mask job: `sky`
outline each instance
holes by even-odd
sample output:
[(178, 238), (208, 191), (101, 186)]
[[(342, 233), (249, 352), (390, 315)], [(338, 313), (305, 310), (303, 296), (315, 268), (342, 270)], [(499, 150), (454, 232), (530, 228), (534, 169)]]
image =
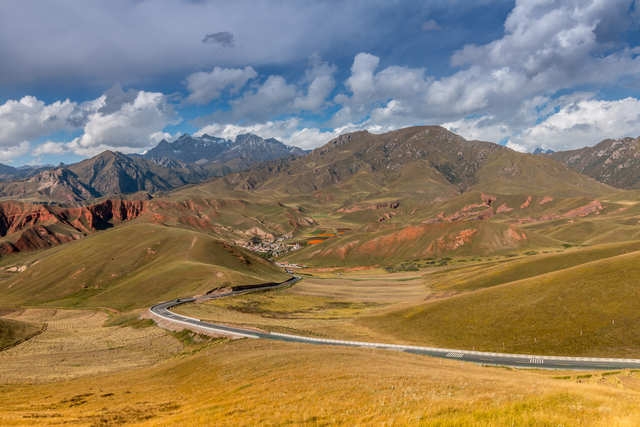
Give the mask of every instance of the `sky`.
[(339, 134), (364, 129), (377, 133), (414, 125), (441, 125), (466, 138), (496, 142), (522, 152), (538, 149), (567, 150), (595, 144), (604, 139), (640, 135), (640, 0), (350, 0), (162, 0), (33, 0), (3, 0), (0, 4), (0, 162), (13, 165), (70, 163), (109, 149), (128, 153), (145, 152), (163, 139), (172, 140), (185, 133), (233, 138), (236, 134), (250, 132), (307, 149), (318, 147)]

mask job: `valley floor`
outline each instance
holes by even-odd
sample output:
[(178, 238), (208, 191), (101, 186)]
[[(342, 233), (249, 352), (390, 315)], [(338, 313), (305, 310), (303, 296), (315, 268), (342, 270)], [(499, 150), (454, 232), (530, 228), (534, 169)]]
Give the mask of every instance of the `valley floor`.
[[(586, 425), (619, 426), (640, 424), (640, 371), (584, 372), (498, 368), (390, 351), (201, 336), (187, 331), (169, 332), (138, 316), (146, 312), (143, 308), (120, 312), (114, 309), (30, 307), (3, 311), (3, 318), (37, 327), (47, 324), (43, 333), (0, 353), (0, 425), (67, 424), (90, 425), (334, 425)], [(639, 275), (637, 242), (506, 257), (450, 259), (446, 262), (393, 273), (377, 268), (351, 269), (308, 268), (298, 273), (305, 278), (291, 288), (250, 294), (176, 307), (175, 311), (203, 319), (279, 331), (323, 336), (436, 345), (452, 343), (463, 349), (495, 342), (507, 351), (551, 349), (571, 355), (610, 352), (609, 356), (638, 354), (636, 279)], [(498, 323), (501, 312), (510, 319), (511, 329), (483, 324), (484, 317)], [(537, 313), (540, 321), (535, 329), (522, 328), (519, 322), (529, 323), (528, 313)], [(573, 341), (575, 325), (582, 326), (581, 338)], [(555, 315), (569, 320), (548, 326)], [(522, 298), (525, 293), (540, 298)], [(551, 266), (548, 272), (539, 266)]]

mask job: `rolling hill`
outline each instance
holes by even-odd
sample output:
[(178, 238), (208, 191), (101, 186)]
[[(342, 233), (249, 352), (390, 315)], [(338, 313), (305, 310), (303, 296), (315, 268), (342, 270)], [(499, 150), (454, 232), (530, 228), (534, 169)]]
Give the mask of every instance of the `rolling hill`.
[(5, 265), (4, 271), (10, 273), (10, 277), (0, 282), (0, 306), (39, 305), (70, 307), (109, 307), (122, 310), (148, 306), (156, 302), (189, 295), (201, 294), (218, 287), (241, 283), (246, 284), (284, 280), (287, 276), (272, 264), (245, 251), (220, 241), (208, 235), (179, 228), (171, 228), (158, 225), (132, 223), (91, 235), (87, 238), (41, 252), (10, 259), (11, 265)]
[(292, 195), (320, 191), (330, 187), (335, 198), (351, 189), (360, 189), (356, 193), (374, 196), (378, 193), (412, 194), (416, 198), (429, 200), (448, 197), (473, 190), (512, 194), (552, 195), (569, 193), (573, 195), (600, 194), (607, 191), (607, 187), (577, 173), (565, 166), (545, 158), (516, 152), (500, 145), (478, 141), (468, 141), (437, 125), (406, 128), (378, 135), (363, 131), (342, 135), (303, 157), (282, 163), (275, 163), (256, 168), (246, 173), (228, 176), (223, 180), (230, 188), (248, 190), (276, 190)]
[(405, 341), (445, 347), (529, 354), (568, 354), (580, 356), (636, 357), (640, 348), (640, 313), (637, 302), (640, 295), (637, 279), (640, 275), (640, 252), (635, 252), (599, 259), (568, 268), (556, 266), (554, 271), (545, 274), (542, 269), (535, 276), (501, 284), (403, 310), (363, 320), (364, 324), (380, 331), (384, 331)]
[(410, 259), (448, 255), (452, 253), (485, 255), (508, 250), (562, 245), (566, 240), (550, 238), (540, 230), (524, 231), (529, 224), (559, 220), (570, 221), (608, 211), (597, 198), (612, 194), (615, 190), (548, 158), (520, 153), (489, 142), (468, 141), (440, 127), (413, 127), (378, 135), (362, 132), (343, 135), (303, 157), (266, 164), (242, 173), (232, 174), (195, 187), (175, 192), (171, 197), (186, 198), (194, 196), (275, 201), (302, 209), (316, 222), (306, 229), (297, 229), (297, 236), (313, 244), (290, 256), (289, 260), (316, 265), (375, 264)]

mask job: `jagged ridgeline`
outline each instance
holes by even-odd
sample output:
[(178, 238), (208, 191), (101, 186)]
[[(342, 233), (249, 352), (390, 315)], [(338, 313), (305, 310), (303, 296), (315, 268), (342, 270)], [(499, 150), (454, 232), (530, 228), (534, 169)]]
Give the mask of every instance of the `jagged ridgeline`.
[(92, 158), (70, 165), (56, 167), (24, 168), (20, 169), (0, 165), (0, 197), (63, 204), (76, 204), (97, 198), (142, 192), (151, 193), (166, 191), (186, 185), (198, 183), (213, 177), (245, 169), (261, 162), (302, 155), (306, 152), (296, 147), (290, 147), (272, 138), (267, 139), (251, 134), (238, 135), (234, 141), (207, 136), (193, 137), (185, 134), (173, 142), (163, 141), (143, 155), (126, 155), (118, 152), (106, 151)]
[(549, 157), (562, 162), (576, 171), (594, 178), (599, 181), (615, 187), (629, 189), (640, 189), (640, 138), (623, 138), (621, 139), (607, 139), (592, 147), (585, 147), (580, 149), (550, 153)]
[[(302, 263), (330, 265), (394, 264), (413, 259), (490, 254), (580, 244), (592, 238), (622, 240), (635, 236), (622, 217), (606, 223), (612, 234), (602, 234), (602, 222), (589, 222), (617, 212), (615, 190), (546, 156), (519, 153), (494, 143), (467, 140), (440, 127), (423, 125), (377, 135), (364, 131), (343, 135), (304, 155), (292, 149), (268, 154), (268, 147), (286, 147), (276, 141), (242, 134), (232, 142), (204, 135), (198, 138), (184, 136), (173, 143), (162, 143), (144, 157), (133, 157), (109, 152), (69, 167), (46, 172), (82, 182), (90, 196), (70, 197), (69, 186), (41, 185), (37, 191), (15, 190), (27, 199), (46, 196), (62, 206), (22, 203), (2, 206), (8, 213), (4, 236), (5, 253), (51, 246), (130, 220), (188, 228), (208, 233), (250, 249), (258, 249)], [(230, 153), (254, 150), (271, 160), (197, 184), (168, 191), (182, 182), (173, 175), (143, 173), (140, 165), (175, 174), (188, 158), (190, 174), (218, 161), (246, 161), (248, 154), (234, 157)], [(79, 206), (67, 206), (89, 197), (144, 188), (146, 192), (127, 197), (104, 198)], [(215, 161), (203, 157), (209, 145), (216, 148)], [(40, 173), (29, 180), (4, 184), (7, 189), (45, 175)], [(195, 147), (186, 158), (186, 147)], [(137, 206), (133, 211), (122, 206)]]

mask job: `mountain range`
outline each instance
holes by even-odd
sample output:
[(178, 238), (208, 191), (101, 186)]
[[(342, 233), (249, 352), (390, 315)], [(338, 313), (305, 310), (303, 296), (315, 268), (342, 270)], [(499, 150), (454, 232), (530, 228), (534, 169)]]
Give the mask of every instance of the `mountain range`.
[[(239, 135), (234, 142), (205, 135), (198, 137), (184, 135), (173, 143), (163, 142), (142, 156), (108, 152), (72, 165), (43, 170), (26, 179), (0, 183), (0, 190), (5, 198), (21, 200), (0, 202), (5, 224), (0, 232), (4, 253), (52, 246), (129, 220), (197, 230), (238, 245), (264, 244), (263, 249), (280, 253), (290, 246), (300, 248), (288, 257), (295, 262), (334, 265), (354, 262), (360, 265), (389, 263), (454, 254), (483, 255), (519, 250), (558, 247), (605, 239), (626, 240), (638, 234), (627, 216), (635, 214), (636, 208), (618, 201), (632, 196), (575, 170), (575, 163), (554, 160), (564, 153), (524, 154), (491, 142), (469, 141), (439, 126), (420, 126), (379, 134), (363, 131), (342, 135), (308, 153), (253, 135)], [(621, 147), (632, 146), (632, 139), (605, 145), (616, 148), (597, 158), (604, 163), (613, 161)]]
[(306, 154), (302, 149), (288, 146), (273, 138), (265, 139), (252, 134), (238, 135), (234, 141), (207, 136), (195, 137), (186, 134), (171, 143), (164, 140), (143, 155), (126, 155), (118, 152), (106, 151), (96, 156), (74, 164), (55, 167), (28, 168), (18, 169), (0, 164), (0, 198), (13, 199), (71, 205), (78, 204), (101, 197), (109, 197), (144, 192), (150, 194), (169, 190), (188, 184), (198, 183), (214, 177), (245, 169), (261, 162)]

